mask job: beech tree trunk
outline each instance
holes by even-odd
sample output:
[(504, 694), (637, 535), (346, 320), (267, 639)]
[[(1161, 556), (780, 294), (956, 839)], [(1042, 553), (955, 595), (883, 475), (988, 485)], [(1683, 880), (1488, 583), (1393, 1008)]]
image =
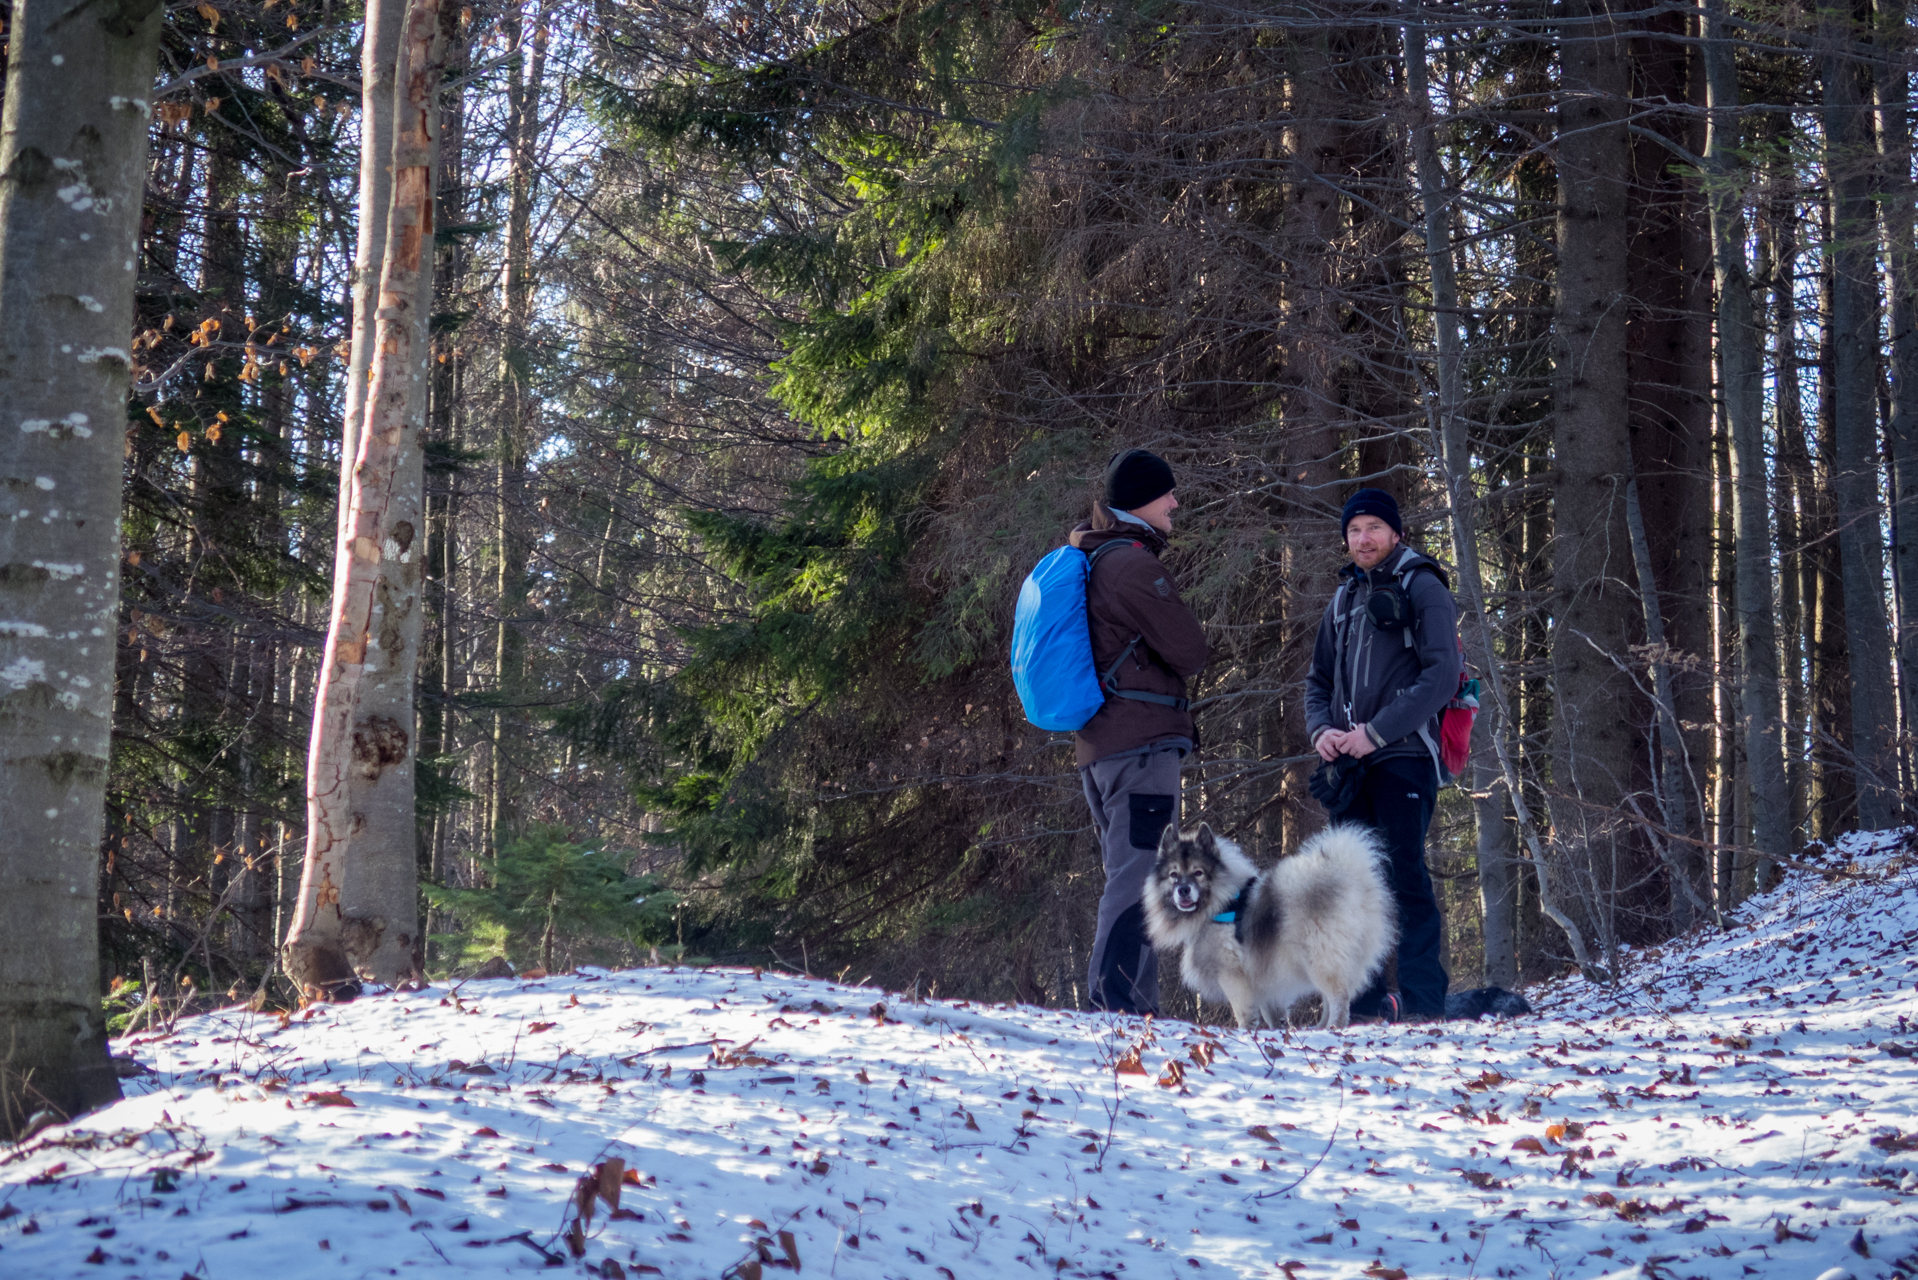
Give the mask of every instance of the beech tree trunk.
[(1735, 597), (1734, 606), (1741, 673), (1740, 708), (1753, 827), (1752, 838), (1761, 855), (1790, 856), (1790, 812), (1779, 720), (1779, 667), (1770, 556), (1771, 532), (1764, 431), (1764, 368), (1747, 256), (1743, 196), (1737, 159), (1739, 89), (1730, 34), (1724, 29), (1724, 0), (1705, 0), (1705, 57), (1709, 114), (1707, 189), (1718, 300), (1718, 349), (1725, 410), (1728, 418), (1733, 507)]
[(350, 313), (352, 320), (344, 395), (341, 486), (338, 513), (342, 537), (346, 528), (348, 509), (345, 479), (358, 452), (358, 437), (365, 414), (365, 399), (374, 345), (375, 313), (385, 254), (388, 214), (392, 204), (392, 159), (397, 53), (407, 6), (406, 0), (368, 0), (364, 30), (359, 211), (355, 257), (350, 280)]
[(16, 0), (10, 13), (8, 67), (0, 145), (0, 514), (0, 816), (0, 921), (0, 1135), (17, 1136), (41, 1113), (64, 1119), (120, 1096), (107, 1051), (98, 975), (97, 894), (112, 711), (119, 586), (121, 477), (136, 273), (134, 260), (148, 147), (149, 106), (163, 12), (158, 0), (105, 0), (79, 8), (49, 0)]
[[(347, 510), (336, 551), (332, 609), (315, 702), (307, 781), (308, 839), (297, 914), (283, 953), (286, 971), (308, 998), (351, 998), (360, 978), (392, 986), (419, 982), (423, 961), (418, 915), (414, 778), (416, 743), (414, 689), (421, 630), (424, 555), (422, 438), (430, 384), (428, 318), (432, 293), (436, 104), (440, 69), (439, 0), (411, 0), (397, 50), (391, 155), (391, 191), (363, 422), (343, 488)], [(377, 7), (401, 0), (376, 0), (366, 28), (372, 34), (384, 19)]]
[(1826, 171), (1832, 206), (1831, 309), (1833, 423), (1835, 439), (1834, 488), (1851, 686), (1852, 751), (1857, 772), (1858, 822), (1866, 830), (1883, 829), (1896, 821), (1895, 701), (1891, 671), (1889, 626), (1883, 593), (1884, 559), (1878, 480), (1876, 369), (1876, 231), (1871, 184), (1873, 127), (1856, 42), (1864, 36), (1860, 25), (1833, 14), (1820, 19)]

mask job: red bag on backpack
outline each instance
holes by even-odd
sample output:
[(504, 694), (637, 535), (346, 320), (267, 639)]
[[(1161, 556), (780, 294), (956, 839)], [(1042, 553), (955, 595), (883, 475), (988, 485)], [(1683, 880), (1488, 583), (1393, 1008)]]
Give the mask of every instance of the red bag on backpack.
[(1440, 752), (1442, 769), (1450, 779), (1461, 776), (1470, 760), (1472, 728), (1480, 706), (1479, 698), (1480, 686), (1478, 679), (1468, 679), (1466, 672), (1461, 668), (1459, 687), (1455, 696), (1440, 713)]

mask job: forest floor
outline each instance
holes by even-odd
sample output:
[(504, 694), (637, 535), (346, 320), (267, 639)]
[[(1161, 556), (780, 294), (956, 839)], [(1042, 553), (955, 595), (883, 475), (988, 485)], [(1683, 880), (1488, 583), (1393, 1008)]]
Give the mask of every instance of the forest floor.
[(149, 1066), (122, 1102), (0, 1155), (0, 1275), (258, 1280), (262, 1277), (567, 1271), (684, 1280), (803, 1274), (967, 1280), (992, 1275), (1373, 1277), (1881, 1277), (1918, 1274), (1918, 1057), (1918, 867), (1910, 843), (1891, 835), (1855, 838), (1739, 912), (1733, 926), (1633, 956), (1615, 989), (1572, 978), (1528, 991), (1538, 1016), (1509, 1021), (1250, 1034), (1030, 1008), (922, 1001), (771, 971), (638, 969), (380, 995), (286, 1019), (231, 1009), (120, 1045)]

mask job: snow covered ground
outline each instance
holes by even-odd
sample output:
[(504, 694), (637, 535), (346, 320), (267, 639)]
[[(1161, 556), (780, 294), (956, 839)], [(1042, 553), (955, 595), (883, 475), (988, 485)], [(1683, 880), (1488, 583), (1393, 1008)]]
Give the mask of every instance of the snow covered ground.
[(968, 1280), (1000, 1273), (1124, 1277), (1819, 1277), (1835, 1268), (1861, 1279), (1918, 1273), (1918, 1059), (1893, 1055), (1917, 1039), (1918, 859), (1891, 837), (1854, 839), (1826, 862), (1851, 878), (1794, 874), (1781, 891), (1747, 905), (1734, 929), (1636, 957), (1616, 991), (1572, 980), (1529, 992), (1540, 1016), (1513, 1022), (1250, 1034), (1025, 1008), (925, 1002), (775, 972), (650, 970), (497, 981), (370, 998), (288, 1019), (229, 1010), (121, 1046), (158, 1072), (129, 1081), (127, 1100), (0, 1155), (0, 1277), (260, 1277), (523, 1273), (559, 1266), (604, 1275), (763, 1279), (778, 1273)]

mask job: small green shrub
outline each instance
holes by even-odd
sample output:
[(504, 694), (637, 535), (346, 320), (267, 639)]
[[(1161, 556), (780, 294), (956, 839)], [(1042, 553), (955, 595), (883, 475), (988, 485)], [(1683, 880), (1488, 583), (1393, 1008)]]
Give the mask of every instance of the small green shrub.
[(459, 965), (474, 965), (494, 955), (525, 956), (536, 947), (539, 966), (551, 970), (555, 941), (560, 938), (617, 939), (638, 947), (658, 942), (669, 931), (678, 896), (663, 888), (657, 876), (629, 874), (620, 854), (598, 847), (573, 843), (564, 827), (540, 826), (502, 848), (492, 869), (492, 886), (471, 888), (429, 883), (423, 890), (431, 903), (461, 920), (465, 931), (441, 938), (455, 945)]

